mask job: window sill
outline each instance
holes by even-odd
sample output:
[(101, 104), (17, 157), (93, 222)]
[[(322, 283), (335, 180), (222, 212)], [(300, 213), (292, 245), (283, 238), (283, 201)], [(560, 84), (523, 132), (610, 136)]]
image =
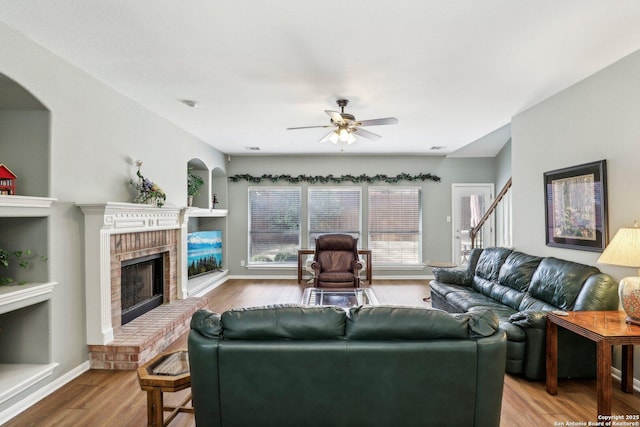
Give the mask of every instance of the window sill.
[(378, 271), (390, 271), (394, 270), (396, 271), (400, 270), (409, 271), (421, 271), (425, 269), (425, 264), (417, 264), (413, 265), (373, 265), (371, 270)]
[(272, 269), (287, 270), (297, 270), (297, 263), (270, 263), (268, 264), (249, 264), (245, 267), (250, 270), (255, 269), (255, 270), (259, 269), (269, 269), (274, 270)]

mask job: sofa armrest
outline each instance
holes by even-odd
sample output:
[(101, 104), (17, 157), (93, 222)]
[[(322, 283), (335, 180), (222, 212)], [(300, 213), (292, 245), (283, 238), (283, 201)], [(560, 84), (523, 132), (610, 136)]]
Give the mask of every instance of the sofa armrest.
[(454, 284), (466, 286), (471, 286), (473, 277), (472, 276), (468, 269), (452, 268), (433, 268), (432, 271), (437, 281), (444, 283)]
[(353, 271), (356, 273), (362, 270), (364, 266), (362, 260), (358, 259), (356, 259), (353, 264)]
[(509, 317), (510, 322), (524, 328), (546, 329), (546, 322), (547, 312), (538, 310), (525, 310), (514, 314)]

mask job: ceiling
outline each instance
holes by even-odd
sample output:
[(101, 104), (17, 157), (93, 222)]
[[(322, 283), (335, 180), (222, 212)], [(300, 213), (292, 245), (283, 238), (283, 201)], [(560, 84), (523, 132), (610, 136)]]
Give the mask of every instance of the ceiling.
[[(0, 4), (0, 20), (125, 95), (221, 151), (230, 155), (283, 154), (408, 154), (493, 157), (509, 138), (511, 117), (640, 48), (640, 2), (636, 0), (472, 0), (320, 1), (280, 0), (263, 1), (175, 0), (3, 0)], [(350, 146), (319, 142), (326, 129), (285, 130), (289, 127), (329, 124), (325, 110), (338, 110), (337, 98), (351, 100), (345, 110), (360, 120), (394, 116), (399, 124), (365, 128), (383, 136), (379, 141), (360, 139)], [(187, 107), (181, 100), (197, 100), (198, 108)]]

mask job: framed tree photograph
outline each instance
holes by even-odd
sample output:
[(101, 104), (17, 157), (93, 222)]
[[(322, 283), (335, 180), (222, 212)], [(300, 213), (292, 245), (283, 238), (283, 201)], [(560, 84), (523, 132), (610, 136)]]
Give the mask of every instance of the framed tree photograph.
[(599, 252), (603, 251), (608, 241), (607, 200), (606, 167), (606, 160), (594, 162), (547, 172), (544, 173), (545, 204), (546, 216), (546, 245), (551, 246)]

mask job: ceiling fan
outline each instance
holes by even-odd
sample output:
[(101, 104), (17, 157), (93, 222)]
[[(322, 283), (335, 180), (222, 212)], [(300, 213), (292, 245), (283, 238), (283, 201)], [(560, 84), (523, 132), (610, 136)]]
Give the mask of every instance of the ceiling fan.
[(376, 140), (381, 138), (381, 136), (361, 128), (363, 126), (371, 126), (397, 124), (398, 120), (393, 117), (365, 120), (356, 120), (354, 115), (343, 112), (345, 107), (350, 102), (346, 99), (337, 99), (337, 105), (341, 108), (340, 112), (328, 110), (324, 110), (330, 118), (330, 125), (324, 125), (286, 128), (290, 130), (317, 128), (334, 128), (319, 141), (324, 142), (329, 141), (335, 144), (342, 143), (352, 144), (356, 140), (355, 135), (360, 136), (372, 140)]

